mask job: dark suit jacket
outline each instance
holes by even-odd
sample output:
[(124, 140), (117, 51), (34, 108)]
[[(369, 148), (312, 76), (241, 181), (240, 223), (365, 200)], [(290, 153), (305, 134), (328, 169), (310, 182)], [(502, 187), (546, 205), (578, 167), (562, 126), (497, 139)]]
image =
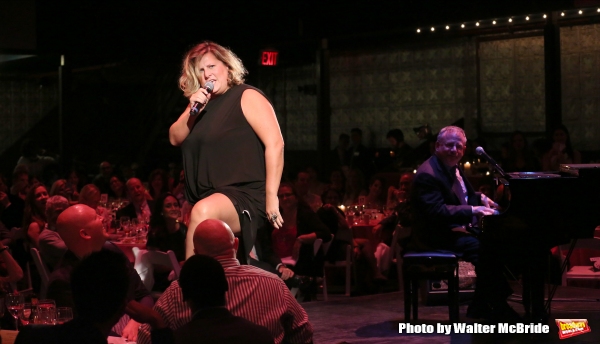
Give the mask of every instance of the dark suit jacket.
[(412, 191), (411, 200), (413, 207), (413, 217), (412, 238), (407, 248), (420, 250), (443, 249), (448, 249), (450, 244), (456, 239), (456, 233), (451, 231), (452, 228), (472, 223), (473, 219), (472, 206), (481, 205), (480, 193), (476, 193), (464, 174), (461, 172), (467, 191), (468, 199), (468, 204), (461, 205), (460, 199), (457, 193), (453, 188), (454, 177), (443, 164), (441, 160), (434, 155), (424, 162), (419, 168), (415, 176)]
[(210, 343), (229, 344), (245, 343), (252, 344), (273, 344), (274, 340), (270, 332), (267, 328), (255, 324), (243, 318), (232, 315), (225, 307), (205, 309), (197, 312), (191, 322), (173, 332), (169, 328), (152, 331), (152, 343), (162, 343), (166, 344), (170, 343), (185, 344), (206, 344)]
[[(128, 205), (123, 208), (119, 210), (118, 210), (116, 215), (118, 220), (123, 216), (127, 216), (131, 218), (129, 219), (137, 218), (137, 214), (133, 203), (131, 201)], [(152, 200), (148, 200), (147, 203), (150, 210), (152, 213), (154, 206), (154, 201)]]

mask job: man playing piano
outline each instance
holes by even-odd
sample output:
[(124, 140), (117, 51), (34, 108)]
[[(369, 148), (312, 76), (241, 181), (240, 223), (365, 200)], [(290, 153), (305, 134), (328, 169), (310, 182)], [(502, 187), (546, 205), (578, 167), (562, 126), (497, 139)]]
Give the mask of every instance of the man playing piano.
[(506, 303), (506, 299), (512, 292), (502, 273), (502, 265), (492, 245), (486, 245), (485, 237), (480, 241), (477, 225), (480, 217), (496, 213), (497, 204), (482, 194), (475, 191), (458, 167), (458, 163), (463, 157), (467, 139), (464, 132), (460, 127), (448, 126), (439, 132), (435, 146), (435, 153), (419, 167), (414, 179), (412, 198), (414, 217), (412, 236), (407, 246), (408, 250), (445, 250), (455, 252), (464, 260), (472, 263), (476, 266), (477, 282), (474, 299), (467, 312), (468, 317), (492, 320), (515, 321), (519, 318), (515, 311)]

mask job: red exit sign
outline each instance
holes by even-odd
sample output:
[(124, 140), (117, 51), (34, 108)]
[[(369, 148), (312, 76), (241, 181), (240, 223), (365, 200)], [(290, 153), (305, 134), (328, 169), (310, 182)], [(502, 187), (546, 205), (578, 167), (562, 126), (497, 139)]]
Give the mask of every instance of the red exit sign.
[(277, 51), (262, 51), (261, 56), (261, 65), (266, 66), (275, 66), (277, 65), (278, 53)]

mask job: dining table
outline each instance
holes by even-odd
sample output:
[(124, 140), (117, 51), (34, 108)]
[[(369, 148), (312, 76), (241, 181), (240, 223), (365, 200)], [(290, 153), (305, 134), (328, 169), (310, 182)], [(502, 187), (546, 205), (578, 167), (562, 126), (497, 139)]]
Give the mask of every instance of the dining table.
[(136, 237), (127, 237), (111, 236), (110, 241), (114, 244), (120, 249), (121, 249), (131, 263), (135, 263), (135, 257), (133, 253), (133, 248), (136, 247), (142, 250), (146, 249), (146, 245), (147, 241), (146, 239), (139, 239)]

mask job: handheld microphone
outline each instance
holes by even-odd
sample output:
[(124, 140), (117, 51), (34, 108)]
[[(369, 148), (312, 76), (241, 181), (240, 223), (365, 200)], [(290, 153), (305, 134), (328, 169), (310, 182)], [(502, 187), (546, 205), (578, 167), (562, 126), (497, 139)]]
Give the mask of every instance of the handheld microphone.
[[(191, 107), (190, 111), (190, 115), (193, 116), (197, 115), (200, 111), (200, 109), (204, 104), (198, 103), (200, 102), (195, 102), (193, 106)], [(206, 89), (208, 93), (212, 93), (212, 92), (214, 88), (214, 83), (211, 81), (209, 81), (204, 85), (204, 89)]]
[(484, 158), (504, 177), (505, 176), (505, 172), (503, 170), (495, 160), (485, 152), (485, 151), (481, 146), (477, 146), (475, 150), (476, 154), (483, 157)]

